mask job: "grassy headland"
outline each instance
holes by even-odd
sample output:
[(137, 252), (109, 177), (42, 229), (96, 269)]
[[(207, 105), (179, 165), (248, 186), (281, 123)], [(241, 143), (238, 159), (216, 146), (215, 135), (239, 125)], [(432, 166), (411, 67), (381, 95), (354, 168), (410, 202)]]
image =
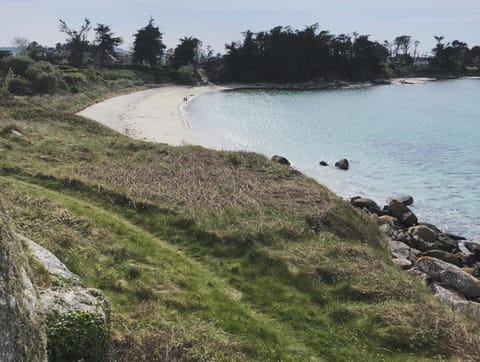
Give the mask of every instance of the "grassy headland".
[[(322, 186), (291, 168), (272, 162), (258, 154), (214, 151), (196, 147), (173, 147), (133, 140), (72, 113), (108, 94), (144, 85), (146, 79), (117, 72), (110, 82), (101, 71), (86, 91), (71, 95), (34, 97), (4, 97), (0, 101), (0, 192), (16, 230), (35, 240), (58, 256), (87, 286), (102, 289), (112, 302), (111, 360), (203, 360), (318, 361), (322, 360), (353, 361), (476, 359), (480, 351), (480, 337), (476, 323), (454, 313), (435, 299), (428, 289), (393, 265), (385, 249), (382, 236), (376, 226), (363, 214)], [(38, 283), (49, 283), (39, 273)]]

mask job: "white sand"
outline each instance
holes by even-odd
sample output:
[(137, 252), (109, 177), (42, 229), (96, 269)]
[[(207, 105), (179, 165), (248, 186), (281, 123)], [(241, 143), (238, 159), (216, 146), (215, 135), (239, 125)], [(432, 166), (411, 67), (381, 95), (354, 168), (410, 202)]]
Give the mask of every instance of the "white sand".
[(185, 86), (165, 86), (159, 88), (151, 89), (116, 97), (107, 100), (93, 105), (83, 110), (77, 114), (96, 121), (133, 138), (154, 142), (163, 143), (175, 146), (186, 145), (199, 145), (209, 148), (216, 148), (192, 133), (186, 125), (182, 116), (181, 107), (184, 103), (184, 98), (188, 97), (190, 101), (193, 96), (208, 92), (226, 89), (222, 87), (214, 86), (189, 87)]

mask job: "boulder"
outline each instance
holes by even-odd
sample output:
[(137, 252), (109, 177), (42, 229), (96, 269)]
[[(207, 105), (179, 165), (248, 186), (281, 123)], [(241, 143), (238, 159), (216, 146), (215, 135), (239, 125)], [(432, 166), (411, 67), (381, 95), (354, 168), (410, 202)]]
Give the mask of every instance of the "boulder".
[(391, 201), (395, 201), (403, 204), (407, 206), (413, 204), (414, 200), (412, 196), (408, 195), (395, 195), (397, 196), (392, 196), (387, 199), (387, 203), (390, 203)]
[(416, 278), (420, 279), (421, 283), (425, 286), (428, 286), (430, 279), (430, 277), (425, 273), (421, 271), (421, 270), (414, 266), (406, 271), (408, 274)]
[(328, 166), (328, 163), (324, 161), (320, 161), (319, 164), (321, 166), (325, 166), (323, 167)]
[(371, 212), (380, 216), (382, 216), (386, 214), (387, 213), (378, 207), (378, 206), (373, 200), (366, 198), (359, 197), (357, 196), (358, 197), (353, 197), (350, 201), (353, 206), (358, 208), (365, 209), (366, 209)]
[(450, 253), (443, 250), (428, 250), (424, 252), (423, 251), (422, 256), (426, 256), (436, 258), (457, 266), (462, 268), (463, 264), (463, 260), (462, 256), (455, 254)]
[(389, 202), (388, 209), (388, 214), (396, 218), (402, 224), (407, 227), (415, 225), (418, 221), (416, 216), (407, 206), (402, 203), (393, 200)]
[(468, 298), (476, 298), (480, 297), (480, 281), (456, 266), (435, 258), (425, 256), (420, 258), (416, 262), (416, 266), (422, 271), (427, 274), (433, 279), (446, 285), (459, 292)]
[(336, 167), (342, 170), (348, 170), (349, 168), (349, 161), (346, 159), (342, 159), (338, 161), (335, 164)]
[(388, 244), (388, 247), (391, 253), (394, 258), (401, 258), (408, 259), (410, 256), (410, 250), (411, 248), (409, 246), (402, 242), (390, 239), (387, 240)]
[(412, 227), (408, 230), (410, 234), (415, 237), (415, 236), (426, 242), (433, 242), (437, 240), (438, 236), (433, 230), (428, 227), (424, 225), (417, 225), (419, 226)]
[(451, 252), (456, 251), (458, 248), (458, 242), (442, 234), (438, 237), (438, 241), (436, 243), (439, 249)]
[(465, 300), (458, 294), (453, 291), (446, 288), (436, 283), (432, 283), (431, 287), (436, 296), (442, 301), (447, 304), (451, 306), (453, 310), (458, 311), (463, 313), (469, 317), (480, 318), (480, 303)]
[(270, 159), (273, 161), (281, 164), (284, 165), (290, 166), (290, 163), (285, 157), (277, 155), (275, 155)]
[(26, 254), (23, 249), (20, 240), (14, 237), (9, 226), (9, 221), (0, 202), (0, 361), (10, 362), (19, 361), (47, 361), (45, 324), (40, 301), (35, 287), (31, 278), (31, 271)]
[[(107, 299), (101, 291), (94, 289), (81, 287), (79, 278), (74, 274), (54, 255), (49, 251), (31, 240), (20, 235), (16, 235), (28, 248), (32, 256), (49, 274), (50, 286), (39, 289), (40, 301), (46, 316), (46, 321), (49, 356), (52, 360), (105, 360), (108, 351), (110, 314), (111, 307)], [(54, 331), (59, 327), (63, 328), (61, 336), (56, 333), (51, 334), (50, 331)], [(77, 346), (74, 342), (79, 339), (83, 342)]]
[(460, 236), (450, 233), (442, 233), (446, 236), (456, 241), (465, 240), (466, 240), (466, 238), (462, 236)]
[(463, 244), (468, 250), (478, 258), (480, 258), (480, 243), (475, 241), (464, 241)]

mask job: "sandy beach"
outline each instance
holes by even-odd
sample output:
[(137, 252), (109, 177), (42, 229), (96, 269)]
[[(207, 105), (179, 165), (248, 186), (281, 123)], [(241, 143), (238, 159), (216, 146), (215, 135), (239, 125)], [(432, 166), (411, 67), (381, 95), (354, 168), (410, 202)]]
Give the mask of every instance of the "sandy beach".
[(215, 147), (192, 133), (184, 121), (181, 110), (185, 98), (191, 99), (199, 94), (226, 89), (232, 87), (208, 86), (192, 87), (171, 85), (115, 97), (88, 107), (77, 114), (96, 121), (132, 138), (148, 141), (168, 144), (173, 146), (190, 145), (198, 145), (209, 148)]

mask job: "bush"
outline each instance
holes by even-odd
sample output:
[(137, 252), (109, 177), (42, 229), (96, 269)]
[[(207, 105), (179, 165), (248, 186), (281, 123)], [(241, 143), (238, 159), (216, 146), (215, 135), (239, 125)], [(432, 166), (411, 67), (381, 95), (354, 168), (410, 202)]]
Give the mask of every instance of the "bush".
[(63, 78), (63, 79), (69, 87), (71, 91), (75, 93), (79, 91), (87, 82), (87, 78), (84, 74), (77, 72), (67, 72), (69, 73), (64, 73)]
[(183, 84), (192, 85), (197, 82), (199, 78), (198, 74), (193, 65), (188, 65), (180, 67), (177, 71), (177, 73), (178, 81)]
[(33, 88), (36, 93), (43, 94), (53, 94), (57, 92), (61, 89), (67, 89), (66, 83), (62, 80), (62, 75), (58, 68), (51, 64), (45, 61), (40, 61), (29, 66), (26, 72), (26, 77), (30, 79), (33, 84)]
[(32, 84), (29, 80), (19, 77), (14, 77), (8, 81), (7, 88), (9, 92), (16, 95), (20, 95), (24, 96), (33, 94)]
[(1, 69), (5, 71), (12, 69), (15, 75), (21, 76), (25, 76), (28, 68), (33, 64), (33, 60), (29, 57), (21, 56), (13, 57), (15, 56), (10, 56), (1, 60), (0, 65)]

